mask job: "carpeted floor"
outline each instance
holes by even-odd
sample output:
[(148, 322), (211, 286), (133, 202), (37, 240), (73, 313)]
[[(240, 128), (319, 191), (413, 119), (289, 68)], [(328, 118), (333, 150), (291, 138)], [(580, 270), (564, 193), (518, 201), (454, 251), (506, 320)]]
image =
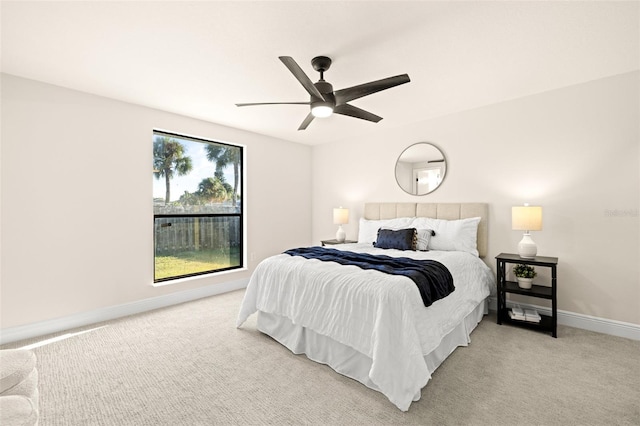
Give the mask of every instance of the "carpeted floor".
[[(407, 413), (401, 412), (382, 395), (303, 356), (294, 355), (276, 342), (255, 330), (255, 315), (240, 329), (235, 329), (235, 321), (244, 290), (229, 293), (71, 331), (65, 338), (36, 347), (40, 380), (41, 425), (213, 425), (292, 424), (389, 425), (394, 424), (439, 425), (640, 425), (640, 342), (560, 326), (558, 340), (542, 333), (496, 324), (494, 315), (487, 316), (473, 333), (471, 346), (457, 349), (441, 366)], [(21, 347), (64, 335), (59, 334), (6, 345), (2, 348)]]

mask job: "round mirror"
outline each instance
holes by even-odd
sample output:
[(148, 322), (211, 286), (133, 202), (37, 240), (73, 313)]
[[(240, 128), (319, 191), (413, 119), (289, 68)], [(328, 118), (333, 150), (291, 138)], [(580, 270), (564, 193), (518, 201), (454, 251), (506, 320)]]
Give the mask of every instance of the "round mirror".
[(396, 162), (395, 174), (398, 185), (407, 193), (413, 195), (425, 195), (432, 192), (439, 187), (444, 178), (446, 171), (446, 161), (442, 152), (435, 146), (429, 143), (421, 142), (410, 146), (403, 151)]

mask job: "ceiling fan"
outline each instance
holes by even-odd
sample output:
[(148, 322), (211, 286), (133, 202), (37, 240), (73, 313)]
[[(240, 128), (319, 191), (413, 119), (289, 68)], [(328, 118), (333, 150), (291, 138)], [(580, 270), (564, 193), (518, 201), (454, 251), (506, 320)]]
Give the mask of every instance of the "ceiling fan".
[(281, 56), (279, 58), (310, 95), (310, 100), (306, 102), (279, 102), (257, 103), (237, 103), (237, 107), (263, 105), (310, 105), (311, 110), (298, 129), (305, 130), (315, 117), (328, 117), (334, 113), (353, 117), (378, 123), (383, 118), (374, 114), (349, 104), (347, 102), (387, 89), (409, 82), (409, 75), (403, 74), (335, 91), (332, 85), (324, 80), (324, 72), (330, 68), (332, 62), (330, 58), (325, 56), (318, 56), (312, 59), (311, 63), (314, 69), (320, 73), (319, 82), (313, 83), (291, 56)]

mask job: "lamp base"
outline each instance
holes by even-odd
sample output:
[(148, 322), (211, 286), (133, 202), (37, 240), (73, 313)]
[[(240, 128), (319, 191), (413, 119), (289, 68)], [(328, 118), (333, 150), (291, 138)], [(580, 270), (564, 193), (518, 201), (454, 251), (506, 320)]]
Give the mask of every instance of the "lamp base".
[(537, 253), (537, 245), (532, 239), (529, 233), (525, 232), (522, 239), (518, 245), (518, 253), (520, 257), (528, 259), (535, 258)]
[(346, 237), (346, 234), (341, 225), (340, 224), (336, 234), (336, 240), (341, 243), (345, 241)]

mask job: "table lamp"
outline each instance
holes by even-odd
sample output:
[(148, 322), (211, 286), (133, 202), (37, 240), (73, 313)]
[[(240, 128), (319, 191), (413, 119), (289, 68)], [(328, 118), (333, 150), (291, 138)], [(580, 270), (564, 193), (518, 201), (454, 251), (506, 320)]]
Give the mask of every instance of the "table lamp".
[(333, 223), (339, 225), (336, 235), (336, 240), (339, 242), (345, 242), (346, 234), (341, 225), (348, 223), (349, 215), (349, 210), (346, 208), (340, 207), (333, 209)]
[(518, 246), (518, 253), (520, 257), (529, 259), (535, 257), (537, 253), (537, 244), (531, 239), (530, 231), (538, 231), (542, 229), (542, 208), (539, 206), (530, 206), (526, 204), (523, 206), (516, 206), (512, 207), (512, 230), (519, 230), (524, 231), (523, 237)]

